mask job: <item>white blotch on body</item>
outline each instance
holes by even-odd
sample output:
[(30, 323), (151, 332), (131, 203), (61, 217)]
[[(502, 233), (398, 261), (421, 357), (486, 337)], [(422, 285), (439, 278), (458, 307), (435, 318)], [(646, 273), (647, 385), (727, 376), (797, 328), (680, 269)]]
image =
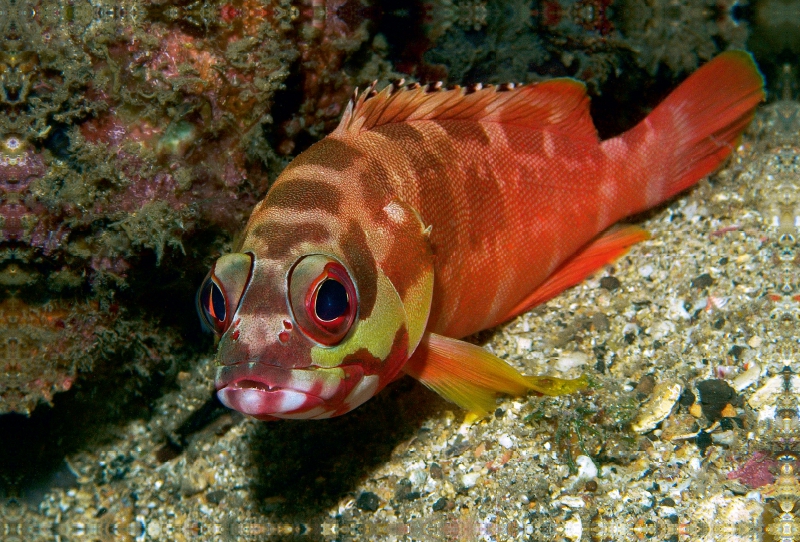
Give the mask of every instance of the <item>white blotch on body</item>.
[(375, 395), (379, 383), (379, 379), (377, 375), (368, 375), (363, 378), (351, 391), (346, 398), (344, 402), (349, 406), (351, 410), (362, 404)]
[(383, 208), (389, 218), (394, 222), (398, 224), (402, 223), (405, 218), (405, 212), (403, 208), (400, 204), (395, 201), (392, 201)]

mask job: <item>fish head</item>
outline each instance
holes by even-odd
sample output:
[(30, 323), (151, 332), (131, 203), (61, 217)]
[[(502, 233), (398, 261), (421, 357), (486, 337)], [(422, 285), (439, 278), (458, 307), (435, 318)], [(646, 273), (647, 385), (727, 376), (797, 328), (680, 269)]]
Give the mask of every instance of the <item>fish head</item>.
[[(402, 264), (375, 257), (381, 247), (371, 247), (362, 228), (353, 220), (344, 227), (334, 223), (323, 240), (279, 239), (273, 234), (260, 236), (251, 243), (245, 242), (242, 251), (219, 257), (199, 290), (197, 303), (201, 319), (219, 338), (217, 358), (216, 386), (218, 397), (224, 405), (262, 420), (327, 418), (346, 413), (369, 399), (395, 378), (419, 342), (426, 323), (432, 295), (432, 266), (413, 284), (393, 276), (404, 270)], [(419, 263), (405, 262), (409, 268)]]

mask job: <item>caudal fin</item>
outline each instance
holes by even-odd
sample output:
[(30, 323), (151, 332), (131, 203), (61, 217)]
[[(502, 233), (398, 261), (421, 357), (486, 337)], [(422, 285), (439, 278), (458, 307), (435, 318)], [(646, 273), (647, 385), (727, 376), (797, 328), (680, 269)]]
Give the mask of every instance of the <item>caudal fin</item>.
[(764, 81), (750, 54), (742, 51), (729, 51), (719, 55), (689, 77), (637, 126), (620, 137), (624, 143), (621, 147), (617, 138), (603, 142), (611, 153), (623, 148), (628, 154), (627, 161), (632, 173), (648, 179), (646, 208), (656, 204), (687, 188), (709, 173), (713, 172), (735, 147), (741, 134), (753, 118), (756, 106), (764, 99)]

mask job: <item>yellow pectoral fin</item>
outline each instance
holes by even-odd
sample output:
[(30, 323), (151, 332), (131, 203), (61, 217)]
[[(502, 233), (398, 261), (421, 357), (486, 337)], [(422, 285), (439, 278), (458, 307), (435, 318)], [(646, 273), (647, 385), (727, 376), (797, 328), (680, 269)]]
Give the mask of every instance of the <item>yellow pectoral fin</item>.
[(467, 410), (485, 415), (495, 408), (495, 397), (498, 392), (514, 396), (521, 396), (533, 391), (547, 395), (559, 395), (566, 394), (585, 388), (587, 384), (586, 377), (570, 380), (548, 377), (523, 376), (502, 360), (478, 346), (462, 341), (427, 332), (412, 356), (403, 367), (404, 371), (440, 395)]

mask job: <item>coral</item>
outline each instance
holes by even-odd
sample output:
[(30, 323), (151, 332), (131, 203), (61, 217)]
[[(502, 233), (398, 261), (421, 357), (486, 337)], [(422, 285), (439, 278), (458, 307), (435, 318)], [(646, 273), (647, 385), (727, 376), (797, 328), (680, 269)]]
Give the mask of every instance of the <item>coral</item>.
[[(209, 253), (186, 263), (186, 242), (202, 235), (215, 248), (240, 227), (253, 205), (266, 190), (272, 153), (264, 137), (273, 96), (287, 78), (289, 65), (299, 54), (289, 39), (294, 13), (287, 2), (262, 3), (238, 1), (173, 5), (158, 2), (76, 3), (2, 2), (4, 42), (0, 57), (0, 303), (4, 352), (0, 386), (0, 412), (31, 412), (39, 401), (51, 402), (54, 393), (69, 389), (86, 374), (149, 374), (178, 360), (176, 331), (160, 327), (161, 316), (148, 301), (157, 289), (182, 274), (199, 275)], [(135, 285), (151, 282), (150, 290), (139, 291)]]
[(543, 64), (549, 55), (542, 39), (535, 30), (535, 24), (530, 14), (527, 2), (494, 3), (484, 4), (480, 10), (472, 9), (478, 16), (464, 17), (465, 4), (455, 4), (459, 9), (450, 9), (451, 4), (443, 2), (433, 2), (428, 10), (433, 16), (428, 30), (431, 41), (436, 44), (423, 56), (426, 63), (446, 66), (448, 79), (453, 82), (472, 82), (495, 83), (512, 81), (523, 82), (528, 80), (531, 66)]
[[(68, 311), (50, 306), (38, 310), (23, 306), (18, 300), (11, 298), (0, 304), (0, 343), (3, 353), (1, 363), (4, 378), (0, 382), (0, 412), (12, 411), (29, 413), (39, 400), (51, 401), (53, 393), (69, 389), (74, 381), (74, 371), (64, 365), (63, 361), (70, 356), (66, 352), (78, 346), (80, 331), (72, 326), (66, 332)], [(44, 361), (45, 371), (31, 374), (28, 367), (30, 358)]]
[(371, 6), (363, 0), (304, 0), (299, 10), (300, 29), (296, 43), (299, 53), (299, 74), (292, 91), (297, 94), (287, 101), (299, 100), (298, 109), (280, 123), (278, 150), (282, 155), (295, 152), (297, 134), (305, 133), (316, 139), (323, 137), (337, 125), (342, 111), (357, 85), (366, 85), (376, 78), (400, 77), (380, 60), (375, 52), (363, 51), (370, 59), (363, 67), (365, 74), (354, 68), (358, 65), (346, 65), (349, 60), (368, 45), (372, 21), (378, 14), (377, 8)]
[(778, 462), (763, 451), (758, 451), (745, 464), (727, 475), (728, 479), (737, 479), (742, 483), (751, 488), (756, 488), (771, 484), (775, 481), (775, 476), (771, 471), (777, 469)]
[(726, 48), (743, 48), (746, 40), (748, 31), (746, 26), (735, 21), (732, 14), (736, 0), (623, 0), (619, 8), (620, 30), (628, 40), (635, 53), (636, 62), (654, 75), (662, 63), (675, 73), (690, 72)]
[(447, 0), (437, 0), (425, 4), (428, 51), (421, 54), (414, 68), (422, 77), (435, 73), (433, 66), (443, 67), (448, 80), (454, 83), (477, 82), (527, 82), (541, 80), (542, 76), (573, 75), (597, 87), (619, 68), (619, 53), (630, 48), (615, 29), (611, 16), (612, 0), (550, 0), (542, 2), (534, 9), (526, 2), (451, 2)]
[(531, 82), (554, 76), (571, 76), (585, 81), (593, 92), (600, 93), (607, 81), (624, 76), (621, 86), (638, 86), (643, 70), (649, 80), (662, 67), (666, 76), (673, 77), (692, 70), (726, 48), (742, 48), (748, 37), (748, 27), (735, 19), (736, 0), (703, 0), (699, 2), (686, 0), (543, 0), (533, 3), (523, 1), (501, 2), (470, 0), (418, 0), (405, 9), (407, 20), (392, 20), (395, 26), (412, 25), (411, 29), (401, 34), (386, 28), (397, 51), (397, 67), (425, 81), (441, 79), (453, 84), (478, 83)]

